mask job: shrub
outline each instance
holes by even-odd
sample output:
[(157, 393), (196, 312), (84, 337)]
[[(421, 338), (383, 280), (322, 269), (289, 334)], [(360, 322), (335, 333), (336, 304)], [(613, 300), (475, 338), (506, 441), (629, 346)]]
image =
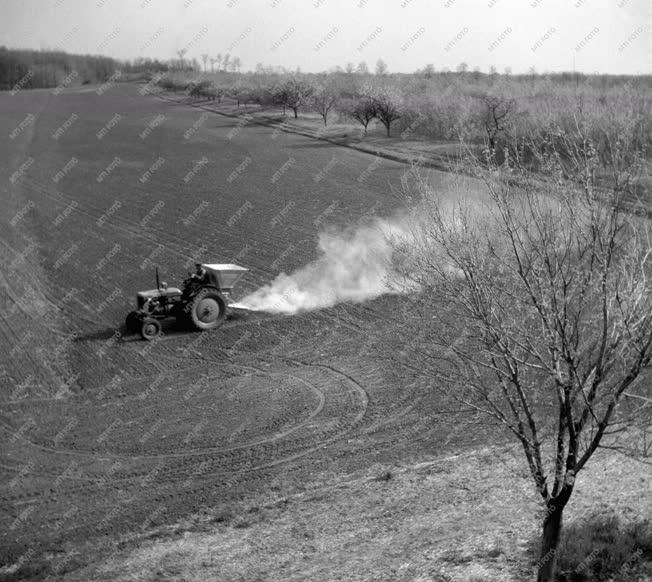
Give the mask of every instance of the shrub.
[[(624, 582), (641, 579), (650, 574), (649, 562), (652, 558), (652, 525), (649, 520), (624, 523), (618, 516), (611, 512), (606, 514), (593, 514), (581, 521), (568, 524), (563, 531), (557, 554), (558, 582)], [(535, 556), (540, 542), (538, 538), (531, 542), (530, 550)]]

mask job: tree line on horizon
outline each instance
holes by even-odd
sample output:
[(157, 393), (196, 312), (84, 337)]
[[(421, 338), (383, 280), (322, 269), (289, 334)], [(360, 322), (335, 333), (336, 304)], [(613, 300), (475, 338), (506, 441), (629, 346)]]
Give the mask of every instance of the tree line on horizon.
[(462, 63), (453, 71), (436, 71), (432, 63), (413, 73), (391, 73), (383, 60), (379, 59), (372, 74), (365, 62), (321, 73), (304, 73), (258, 63), (253, 71), (241, 72), (242, 61), (233, 55), (202, 55), (202, 63), (180, 50), (176, 58), (163, 61), (141, 58), (125, 61), (100, 56), (68, 54), (62, 51), (9, 49), (0, 45), (0, 90), (17, 90), (134, 80), (153, 81), (161, 88), (186, 93), (190, 98), (222, 101), (225, 97), (234, 100), (238, 107), (256, 106), (261, 108), (280, 107), (291, 111), (295, 118), (306, 112), (319, 113), (325, 127), (332, 121), (355, 120), (365, 132), (378, 121), (388, 136), (398, 133), (401, 138), (422, 138), (447, 142), (484, 143), (500, 157), (505, 140), (546, 132), (552, 136), (554, 126), (569, 131), (580, 117), (597, 131), (607, 126), (625, 131), (648, 156), (652, 150), (652, 76), (592, 75), (566, 72), (540, 75), (533, 71), (525, 75), (499, 74), (496, 69), (484, 74)]
[(648, 88), (652, 88), (652, 75), (629, 75), (587, 74), (576, 72), (538, 73), (533, 66), (524, 74), (513, 74), (509, 66), (501, 73), (492, 65), (486, 74), (477, 67), (472, 68), (465, 62), (460, 62), (453, 71), (445, 68), (438, 71), (433, 63), (429, 63), (412, 73), (390, 73), (387, 63), (382, 59), (378, 59), (372, 71), (365, 61), (346, 63), (344, 67), (337, 65), (322, 73), (301, 73), (300, 68), (290, 69), (286, 67), (265, 65), (259, 61), (251, 71), (243, 71), (243, 63), (239, 57), (228, 53), (213, 55), (204, 52), (200, 59), (187, 57), (185, 51), (177, 51), (177, 57), (164, 60), (139, 57), (132, 60), (120, 60), (107, 56), (74, 54), (59, 50), (13, 49), (0, 45), (0, 90), (56, 87), (62, 83), (73, 73), (74, 77), (70, 82), (76, 84), (101, 83), (115, 77), (118, 71), (128, 80), (140, 75), (174, 71), (192, 74), (239, 73), (245, 76), (276, 75), (331, 75), (393, 77), (415, 77), (431, 79), (445, 75), (456, 75), (475, 81), (502, 78), (529, 80), (544, 78), (554, 82), (569, 83), (588, 83), (597, 88), (609, 88), (635, 80)]
[(619, 82), (604, 83), (604, 79), (560, 74), (553, 76), (476, 76), (472, 73), (453, 72), (401, 74), (298, 73), (280, 72), (274, 68), (264, 68), (255, 73), (212, 73), (204, 71), (170, 71), (149, 76), (152, 86), (184, 95), (189, 99), (221, 102), (225, 99), (232, 100), (238, 109), (243, 108), (246, 113), (277, 108), (291, 112), (294, 118), (310, 113), (319, 115), (325, 128), (334, 122), (358, 122), (364, 134), (377, 122), (387, 136), (399, 136), (403, 139), (427, 139), (439, 142), (463, 142), (467, 144), (484, 144), (501, 160), (505, 156), (504, 145), (509, 141), (545, 134), (554, 140), (556, 131), (568, 132), (582, 119), (598, 142), (608, 149), (603, 137), (605, 130), (629, 136), (634, 145), (649, 156), (652, 151), (652, 135), (650, 124), (652, 117), (652, 78), (624, 78)]

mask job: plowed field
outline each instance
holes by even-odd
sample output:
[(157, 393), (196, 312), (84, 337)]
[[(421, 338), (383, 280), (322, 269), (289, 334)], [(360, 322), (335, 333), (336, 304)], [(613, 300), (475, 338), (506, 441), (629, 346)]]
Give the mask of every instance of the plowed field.
[[(347, 305), (291, 317), (234, 312), (219, 331), (198, 334), (169, 325), (160, 341), (148, 343), (126, 333), (122, 321), (135, 302), (136, 291), (154, 287), (154, 266), (170, 284), (178, 284), (195, 260), (238, 263), (251, 269), (233, 295), (237, 298), (315, 258), (317, 233), (327, 225), (349, 225), (371, 215), (390, 216), (400, 204), (394, 193), (408, 167), (342, 147), (142, 95), (138, 85), (124, 84), (99, 95), (94, 90), (0, 94), (0, 294), (1, 432), (0, 513), (4, 565), (19, 564), (25, 577), (61, 576), (97, 557), (79, 549), (106, 536), (111, 539), (176, 520), (205, 506), (215, 507), (266, 489), (298, 489), (327, 472), (343, 472), (375, 463), (415, 459), (472, 444), (475, 435), (466, 429), (451, 434), (451, 415), (441, 410), (428, 389), (396, 374), (369, 332), (389, 325), (401, 308), (401, 297), (385, 297), (365, 304)], [(430, 179), (447, 181), (446, 175), (433, 173)]]

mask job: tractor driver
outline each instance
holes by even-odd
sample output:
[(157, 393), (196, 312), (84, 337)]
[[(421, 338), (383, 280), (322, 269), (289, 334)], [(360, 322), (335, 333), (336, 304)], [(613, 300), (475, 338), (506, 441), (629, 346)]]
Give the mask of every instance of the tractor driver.
[(195, 284), (202, 285), (208, 283), (208, 276), (207, 272), (200, 263), (195, 263), (195, 267), (196, 269), (195, 273), (191, 277), (191, 278)]

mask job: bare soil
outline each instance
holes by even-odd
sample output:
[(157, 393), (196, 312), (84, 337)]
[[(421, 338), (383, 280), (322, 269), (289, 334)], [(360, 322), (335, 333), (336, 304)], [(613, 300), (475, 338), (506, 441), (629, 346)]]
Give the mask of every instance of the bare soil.
[[(140, 85), (123, 84), (103, 93), (71, 89), (57, 96), (47, 91), (0, 95), (0, 191), (4, 208), (0, 214), (0, 327), (1, 437), (0, 496), (1, 576), (5, 579), (138, 579), (157, 580), (392, 579), (402, 555), (423, 556), (425, 539), (436, 545), (466, 531), (462, 512), (472, 520), (484, 516), (484, 506), (471, 501), (488, 489), (468, 465), (440, 463), (435, 484), (418, 464), (504, 442), (505, 435), (467, 412), (448, 408), (429, 386), (399, 372), (376, 339), (402, 310), (402, 298), (394, 296), (288, 317), (233, 311), (219, 332), (196, 333), (168, 324), (161, 340), (149, 343), (126, 333), (123, 322), (140, 290), (154, 287), (154, 266), (172, 284), (178, 284), (193, 261), (234, 262), (250, 268), (235, 298), (315, 258), (317, 232), (326, 225), (346, 225), (378, 215), (389, 216), (402, 205), (394, 192), (408, 168), (402, 164), (305, 137), (221, 116), (200, 117), (198, 109), (140, 94)], [(190, 553), (175, 567), (168, 559), (183, 530), (192, 537), (204, 514), (200, 536), (215, 536), (219, 558)], [(419, 506), (441, 486), (454, 487), (457, 479), (465, 492), (464, 511), (444, 517), (451, 500), (419, 519)], [(393, 556), (394, 509), (382, 505), (388, 502), (405, 508)], [(403, 579), (434, 579), (421, 560)], [(30, 113), (37, 120), (14, 138), (6, 137)], [(445, 186), (452, 177), (432, 170), (430, 179)], [(73, 115), (77, 118), (57, 140), (52, 135)], [(379, 539), (371, 521), (377, 518), (384, 533)], [(325, 538), (312, 530), (332, 528)], [(440, 551), (429, 558), (441, 563)]]

